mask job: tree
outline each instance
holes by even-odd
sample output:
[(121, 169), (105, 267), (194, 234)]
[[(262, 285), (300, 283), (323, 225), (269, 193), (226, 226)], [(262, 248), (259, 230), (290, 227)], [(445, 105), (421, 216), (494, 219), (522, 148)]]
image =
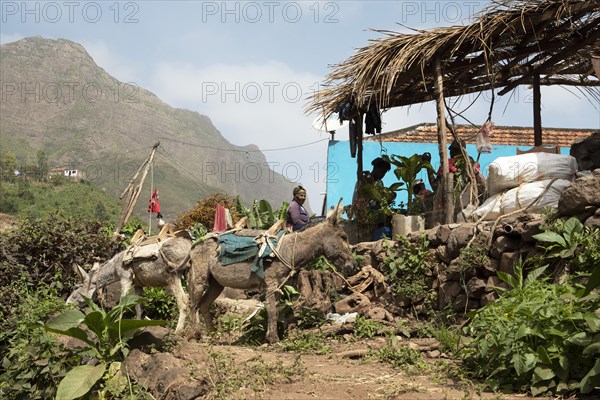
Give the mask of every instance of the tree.
[(47, 157), (44, 151), (40, 149), (37, 153), (37, 163), (36, 165), (38, 181), (44, 181), (47, 179), (48, 171), (48, 162)]
[(15, 172), (17, 165), (16, 157), (14, 153), (9, 150), (4, 150), (0, 155), (0, 179), (3, 181), (13, 182), (15, 179)]

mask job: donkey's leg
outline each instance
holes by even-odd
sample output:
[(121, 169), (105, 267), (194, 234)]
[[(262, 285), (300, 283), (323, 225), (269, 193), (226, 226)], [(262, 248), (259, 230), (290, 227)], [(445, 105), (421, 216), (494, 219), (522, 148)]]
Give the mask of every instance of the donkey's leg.
[[(136, 319), (140, 320), (142, 319), (143, 307), (141, 303), (137, 303), (135, 307), (136, 313)], [(135, 285), (137, 286), (134, 286), (134, 293), (138, 296), (142, 297), (143, 295), (143, 288), (140, 286)]]
[(188, 297), (184, 291), (183, 288), (180, 277), (176, 275), (174, 281), (169, 284), (169, 289), (175, 298), (179, 309), (179, 316), (177, 325), (174, 333), (179, 333), (184, 327), (187, 315), (188, 309)]
[(188, 288), (190, 307), (191, 324), (194, 330), (199, 331), (199, 312), (201, 300), (208, 286), (209, 267), (208, 266), (207, 261), (199, 257), (192, 257), (192, 265), (189, 270), (187, 279), (188, 283)]
[(267, 322), (268, 322), (266, 335), (266, 339), (270, 345), (279, 341), (277, 325), (278, 321), (278, 308), (277, 308), (280, 296), (278, 289), (278, 280), (266, 278), (265, 281), (266, 298), (265, 299), (267, 315)]
[(209, 275), (208, 280), (208, 287), (206, 291), (202, 297), (200, 301), (199, 308), (200, 312), (204, 318), (206, 325), (207, 329), (209, 333), (214, 331), (214, 326), (212, 314), (210, 312), (210, 308), (212, 304), (216, 299), (222, 292), (224, 288), (221, 284), (216, 281), (213, 277)]

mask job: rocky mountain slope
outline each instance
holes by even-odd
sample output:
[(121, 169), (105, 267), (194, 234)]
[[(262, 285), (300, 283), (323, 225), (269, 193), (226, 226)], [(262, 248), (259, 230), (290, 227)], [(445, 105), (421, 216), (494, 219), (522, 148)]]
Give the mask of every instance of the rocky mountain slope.
[[(101, 187), (113, 196), (118, 197), (150, 152), (153, 145), (160, 141), (154, 165), (154, 184), (158, 190), (164, 215), (170, 219), (190, 208), (199, 200), (209, 194), (217, 192), (240, 196), (247, 204), (256, 199), (267, 199), (276, 209), (284, 200), (289, 201), (293, 185), (268, 168), (264, 155), (253, 145), (241, 147), (229, 143), (213, 125), (208, 117), (188, 110), (174, 108), (163, 102), (154, 94), (135, 85), (118, 81), (97, 65), (80, 44), (66, 40), (50, 40), (38, 37), (33, 37), (0, 46), (0, 74), (2, 97), (0, 104), (0, 145), (2, 151), (9, 150), (15, 153), (20, 164), (35, 163), (37, 151), (43, 150), (48, 158), (50, 167), (65, 167), (83, 170), (86, 179)], [(138, 205), (137, 213), (144, 218), (150, 190), (150, 173)]]

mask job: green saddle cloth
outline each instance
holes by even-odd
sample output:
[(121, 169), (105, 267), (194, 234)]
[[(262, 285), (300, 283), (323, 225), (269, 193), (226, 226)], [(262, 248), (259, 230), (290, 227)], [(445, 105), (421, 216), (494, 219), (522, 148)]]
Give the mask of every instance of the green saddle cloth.
[[(220, 234), (217, 242), (220, 248), (219, 255), (219, 260), (223, 266), (242, 262), (250, 259), (255, 258), (251, 270), (256, 273), (259, 277), (264, 278), (264, 271), (263, 260), (267, 257), (271, 255), (272, 251), (271, 247), (267, 246), (261, 256), (258, 256), (260, 248), (259, 244), (254, 241), (254, 237), (237, 236), (232, 232)], [(272, 247), (276, 247), (278, 242), (284, 234), (286, 230), (280, 230), (276, 235), (276, 239), (268, 238), (271, 243)]]

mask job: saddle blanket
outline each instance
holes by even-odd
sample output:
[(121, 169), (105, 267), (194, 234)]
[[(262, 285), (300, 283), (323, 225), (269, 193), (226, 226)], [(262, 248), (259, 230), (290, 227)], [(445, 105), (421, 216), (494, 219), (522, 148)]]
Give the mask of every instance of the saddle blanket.
[(132, 244), (127, 250), (123, 258), (123, 265), (127, 265), (133, 261), (137, 259), (158, 259), (162, 245), (168, 241), (173, 238), (167, 238), (166, 240), (154, 243), (147, 244), (141, 245)]
[(223, 266), (242, 262), (250, 259), (255, 258), (251, 270), (256, 273), (259, 277), (264, 278), (264, 268), (263, 261), (266, 257), (273, 256), (271, 247), (276, 248), (279, 241), (287, 231), (281, 230), (276, 234), (276, 238), (269, 237), (264, 240), (270, 241), (270, 245), (264, 246), (264, 250), (259, 257), (260, 246), (256, 239), (261, 237), (236, 236), (234, 231), (221, 234), (217, 242), (219, 246), (219, 260)]

